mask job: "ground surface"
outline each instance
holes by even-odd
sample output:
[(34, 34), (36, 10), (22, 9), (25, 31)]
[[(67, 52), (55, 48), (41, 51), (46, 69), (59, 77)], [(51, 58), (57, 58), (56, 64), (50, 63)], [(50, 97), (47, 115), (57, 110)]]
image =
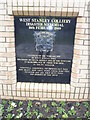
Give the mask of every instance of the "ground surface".
[(30, 120), (35, 119), (35, 120), (39, 119), (43, 119), (42, 120), (47, 118), (48, 119), (52, 120), (56, 119), (61, 120), (66, 119), (70, 119), (74, 120), (72, 119), (82, 120), (84, 119), (89, 120), (90, 118), (90, 102), (66, 102), (62, 101), (58, 102), (54, 101), (35, 101), (35, 100), (33, 101), (29, 100), (31, 101), (27, 101), (11, 100), (2, 100), (1, 104), (0, 105), (0, 111), (2, 119), (5, 119), (10, 120), (11, 118), (13, 119), (17, 119), (17, 118), (21, 120), (28, 119), (32, 119)]

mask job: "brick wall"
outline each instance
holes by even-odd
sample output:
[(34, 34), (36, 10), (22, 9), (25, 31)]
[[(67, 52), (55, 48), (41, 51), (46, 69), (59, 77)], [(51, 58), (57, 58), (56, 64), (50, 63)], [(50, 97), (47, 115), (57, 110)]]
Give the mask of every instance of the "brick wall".
[[(90, 4), (89, 0), (82, 0), (84, 1), (78, 0), (36, 0), (38, 1), (32, 0), (1, 0), (0, 3), (0, 96), (3, 100), (3, 98), (8, 99), (29, 99), (50, 100), (72, 100), (70, 101), (77, 100), (89, 100), (90, 96), (89, 92), (90, 90), (90, 74), (89, 76), (90, 70), (90, 52), (89, 54), (90, 48), (89, 49), (90, 43), (90, 14)], [(69, 84), (65, 84), (35, 83), (20, 83), (22, 82), (17, 83), (16, 68), (15, 40), (14, 29), (14, 16), (16, 15), (27, 15), (32, 16), (30, 15), (49, 16), (69, 16), (67, 17), (73, 16), (77, 16), (76, 32), (75, 36), (74, 51), (73, 61), (72, 68), (71, 82), (69, 86)]]

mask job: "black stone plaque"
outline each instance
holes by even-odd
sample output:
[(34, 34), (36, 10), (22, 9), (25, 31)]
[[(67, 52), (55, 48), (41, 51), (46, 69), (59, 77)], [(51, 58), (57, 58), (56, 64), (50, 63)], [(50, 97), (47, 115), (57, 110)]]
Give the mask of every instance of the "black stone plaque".
[(42, 16), (42, 17), (21, 16), (17, 16), (13, 19), (15, 19), (15, 39), (16, 57), (17, 77), (17, 81), (20, 82), (28, 82), (55, 83), (63, 83), (68, 84), (70, 83), (71, 75), (72, 62), (73, 56), (73, 51), (74, 41), (76, 22), (76, 18), (74, 17), (46, 17)]

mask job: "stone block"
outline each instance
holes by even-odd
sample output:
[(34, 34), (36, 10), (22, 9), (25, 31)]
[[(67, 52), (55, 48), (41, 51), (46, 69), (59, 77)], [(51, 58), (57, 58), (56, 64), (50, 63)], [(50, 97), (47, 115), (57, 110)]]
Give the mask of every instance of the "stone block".
[(8, 91), (11, 91), (12, 90), (12, 86), (10, 85), (8, 85)]
[(47, 98), (47, 93), (45, 92), (43, 92), (43, 98)]
[(69, 100), (70, 94), (66, 93), (66, 97), (65, 95), (66, 99), (68, 98)]
[(30, 94), (32, 90), (33, 92), (34, 90), (34, 83), (30, 83)]
[(28, 0), (22, 0), (23, 4), (23, 6), (28, 6), (29, 2)]
[(8, 92), (8, 94), (7, 92), (8, 96), (12, 96), (12, 94), (11, 90), (6, 91)]
[(14, 30), (14, 26), (12, 27), (6, 27), (6, 31), (8, 31), (11, 32), (9, 31), (13, 32)]
[(80, 90), (81, 91), (79, 92), (84, 94), (85, 92), (85, 88), (81, 88)]
[(61, 99), (64, 98), (65, 98), (65, 93), (61, 93)]
[(67, 8), (68, 7), (68, 3), (67, 0), (64, 0), (63, 3), (63, 7)]
[(84, 29), (88, 29), (89, 25), (88, 27), (88, 23), (77, 23), (76, 27), (79, 29), (81, 28)]
[(5, 31), (5, 26), (0, 26), (0, 31)]
[(35, 83), (34, 86), (34, 91), (39, 91), (39, 83)]
[(5, 19), (5, 16), (4, 15), (0, 15), (0, 19), (1, 21)]
[(0, 76), (0, 80), (8, 80), (8, 76)]
[(69, 0), (68, 3), (68, 7), (73, 8), (74, 2), (75, 1)]
[(34, 7), (39, 6), (39, 0), (36, 1), (38, 2), (34, 1), (34, 3), (33, 1)]
[(33, 4), (33, 0), (29, 0), (29, 6), (33, 6), (34, 2)]
[(85, 30), (86, 29), (81, 29), (77, 28), (76, 31), (76, 33), (84, 34)]
[(70, 99), (73, 99), (74, 98), (74, 94), (70, 94)]
[(52, 98), (56, 98), (56, 93), (53, 92), (51, 93), (52, 97), (50, 98), (54, 99)]
[(60, 85), (62, 86), (62, 90), (60, 91), (65, 92), (66, 88), (66, 85), (64, 84)]
[(42, 98), (43, 94), (42, 92), (38, 92), (40, 93), (38, 94), (39, 98)]
[(66, 84), (66, 89), (65, 87), (66, 93), (70, 92), (70, 85), (68, 84)]
[(8, 49), (9, 48), (14, 48), (15, 44), (13, 43), (0, 43), (0, 47), (3, 48), (7, 47), (6, 48)]
[(77, 16), (83, 16), (84, 14), (84, 8), (80, 8), (79, 11), (79, 15)]
[(25, 91), (21, 91), (21, 96), (23, 97), (27, 96), (26, 95)]
[(45, 5), (46, 6), (50, 6), (50, 0), (46, 0)]
[(56, 86), (57, 92), (61, 92), (62, 88), (61, 84), (57, 84)]
[(84, 99), (88, 99), (88, 94), (84, 94)]
[(13, 38), (7, 37), (6, 39), (6, 43), (10, 42), (11, 44), (13, 42), (14, 44), (15, 38)]
[(20, 91), (17, 91), (17, 96), (21, 96), (21, 95)]
[(12, 96), (16, 96), (16, 91), (12, 91)]
[(21, 82), (18, 82), (16, 88), (17, 86), (17, 90), (20, 90), (21, 88)]
[(0, 32), (0, 37), (14, 37), (14, 32)]
[(55, 87), (57, 87), (55, 83), (53, 83), (52, 86), (52, 92), (56, 92), (57, 90), (57, 88)]
[(0, 10), (0, 15), (5, 15), (6, 14), (6, 10), (5, 9), (3, 10), (4, 9)]
[[(90, 55), (89, 51), (83, 51), (83, 55)], [(88, 63), (87, 62), (87, 64), (88, 64)]]
[(26, 83), (26, 88), (25, 89), (26, 91), (30, 91), (30, 83)]
[(4, 53), (5, 51), (6, 53), (6, 49), (4, 48), (0, 48), (0, 52)]
[(45, 16), (49, 16), (50, 15), (50, 11), (49, 10), (47, 11), (46, 12), (47, 8), (45, 11)]
[(9, 91), (3, 90), (4, 97), (5, 96), (9, 95), (8, 94), (7, 92)]
[(80, 90), (80, 88), (76, 88), (76, 89), (75, 93), (78, 94), (79, 94)]
[(29, 92), (26, 92), (26, 96), (29, 97)]
[(0, 92), (0, 98), (3, 94), (2, 90), (1, 89)]
[(15, 52), (15, 48), (6, 48), (7, 52), (10, 53), (8, 52), (13, 53)]
[(2, 3), (5, 4), (6, 2), (6, 0), (1, 0), (0, 3), (1, 5)]
[(85, 23), (86, 19), (85, 17), (80, 18), (82, 17), (78, 17), (77, 20), (78, 23)]
[(41, 83), (39, 83), (38, 90), (41, 91), (43, 90), (43, 84)]
[(40, 7), (45, 5), (44, 0), (40, 0)]
[(83, 99), (84, 94), (81, 94), (80, 92), (79, 99)]
[(8, 6), (8, 12), (7, 10), (8, 14), (8, 15), (12, 15), (13, 14), (12, 7)]
[(48, 92), (47, 94), (47, 98), (51, 98), (51, 93)]
[(47, 88), (48, 86), (47, 90), (48, 88), (48, 92), (51, 92), (52, 90), (52, 84), (48, 84)]
[(44, 16), (44, 11), (40, 11), (40, 16)]
[(58, 99), (62, 98), (61, 97), (60, 93), (56, 93), (56, 98)]
[[(12, 92), (13, 90), (16, 91), (16, 84), (12, 84)], [(15, 70), (15, 72), (16, 72), (16, 71)]]
[(22, 6), (23, 4), (22, 0), (18, 0), (20, 1), (16, 1), (18, 2), (18, 6)]
[(67, 12), (62, 11), (61, 14), (61, 16), (65, 17), (66, 15), (67, 17)]
[(78, 12), (74, 12), (73, 11), (72, 16), (77, 17), (78, 16)]
[(73, 86), (70, 86), (70, 92), (73, 93), (74, 93), (75, 89)]
[(75, 94), (75, 99), (78, 99), (79, 95), (80, 94)]
[(34, 92), (34, 97), (37, 98), (39, 97), (39, 93), (38, 92)]

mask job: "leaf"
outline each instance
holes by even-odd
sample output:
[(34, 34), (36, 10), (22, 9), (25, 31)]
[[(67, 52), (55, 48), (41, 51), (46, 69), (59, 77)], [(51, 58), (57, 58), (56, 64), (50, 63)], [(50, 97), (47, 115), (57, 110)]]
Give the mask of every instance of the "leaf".
[(49, 117), (52, 118), (56, 118), (56, 115), (53, 114)]
[(53, 102), (51, 103), (52, 107), (57, 107), (57, 106), (56, 102)]
[(45, 110), (45, 112), (47, 112), (48, 113), (50, 109), (48, 106)]
[(4, 107), (4, 105), (0, 104), (0, 109), (3, 109)]
[(62, 116), (62, 118), (66, 119), (67, 117), (68, 119), (68, 114), (66, 113), (65, 112)]
[(23, 115), (22, 111), (21, 113), (20, 113), (15, 117), (17, 118), (21, 118)]
[(32, 117), (32, 113), (30, 112), (26, 112), (26, 114), (27, 118), (31, 118)]
[(65, 101), (61, 101), (60, 103), (63, 108), (66, 104)]
[(8, 112), (10, 112), (14, 109), (10, 106), (7, 106), (9, 107), (5, 110)]
[(6, 100), (3, 100), (2, 103), (4, 106), (8, 103), (7, 102)]
[(10, 112), (5, 118), (8, 120), (12, 119), (13, 117), (13, 116)]
[(44, 114), (40, 113), (39, 114), (37, 117), (38, 119), (43, 117), (43, 115)]
[(87, 109), (89, 106), (88, 102), (83, 102), (83, 104)]
[(76, 107), (79, 107), (80, 105), (80, 103), (78, 102), (76, 102)]
[(75, 109), (71, 110), (73, 115), (77, 114), (76, 113)]
[(21, 107), (23, 103), (21, 100), (19, 103), (19, 107)]
[(28, 105), (27, 110), (27, 112), (30, 112), (30, 107)]
[(47, 106), (47, 104), (45, 103), (41, 105), (43, 106), (42, 107), (46, 108)]
[(60, 115), (61, 114), (65, 112), (65, 109), (61, 107), (57, 107), (57, 111)]
[(32, 107), (32, 101), (29, 100), (28, 105), (30, 107)]
[(33, 114), (37, 116), (38, 114), (38, 110), (36, 109), (37, 110), (33, 110)]
[(88, 111), (86, 111), (85, 116), (85, 117), (89, 118), (90, 116), (90, 112)]
[(0, 115), (1, 117), (4, 112), (4, 106), (0, 104)]
[(71, 117), (72, 115), (72, 111), (68, 111), (68, 113)]

